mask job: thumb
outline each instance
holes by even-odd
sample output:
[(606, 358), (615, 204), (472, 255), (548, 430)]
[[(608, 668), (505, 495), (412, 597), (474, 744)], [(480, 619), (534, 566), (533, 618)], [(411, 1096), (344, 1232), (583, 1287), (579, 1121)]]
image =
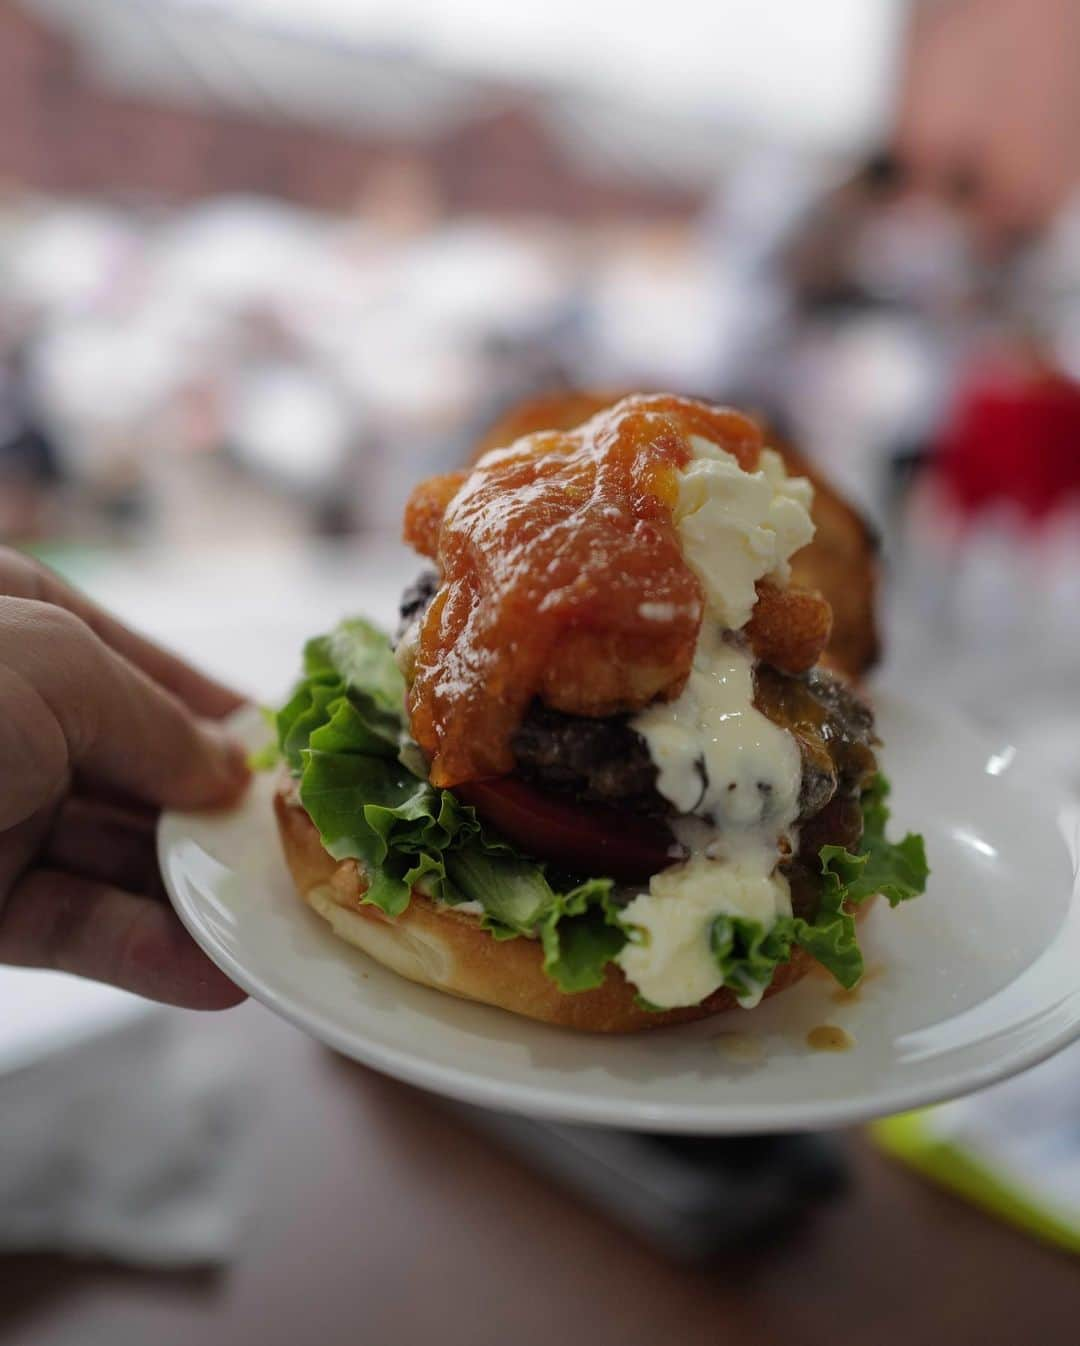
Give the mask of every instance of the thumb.
[(159, 806), (184, 809), (228, 804), (240, 794), (249, 776), (242, 747), (216, 725), (197, 719), (178, 699), (105, 644), (79, 618), (62, 609), (32, 600), (0, 599), (0, 633), (13, 638), (0, 641), (4, 663), (22, 689), (26, 724), (53, 722), (36, 735), (51, 755), (61, 741), (66, 753), (66, 769), (80, 768), (85, 774)]

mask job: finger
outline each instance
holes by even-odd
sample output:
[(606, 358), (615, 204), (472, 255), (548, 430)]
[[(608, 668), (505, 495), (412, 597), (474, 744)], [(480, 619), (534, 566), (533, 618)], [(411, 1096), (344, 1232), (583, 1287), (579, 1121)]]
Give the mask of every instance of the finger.
[[(0, 906), (13, 885), (28, 869), (41, 848), (52, 824), (52, 819), (60, 803), (59, 795), (8, 827), (0, 826)], [(0, 760), (3, 760), (1, 748)]]
[(190, 1009), (223, 1009), (240, 1003), (246, 996), (197, 948), (170, 907), (131, 894), (115, 887), (44, 868), (30, 872), (13, 890), (0, 914), (0, 963), (57, 970), (105, 982), (150, 999)]
[(50, 603), (76, 615), (106, 644), (176, 696), (195, 713), (216, 719), (224, 717), (245, 703), (247, 698), (195, 669), (177, 656), (130, 629), (32, 558), (4, 552), (0, 569), (0, 589), (14, 597)]
[(152, 824), (156, 823), (160, 810), (129, 792), (112, 785), (88, 777), (76, 771), (71, 784), (71, 795), (90, 803), (111, 805), (128, 814), (138, 815)]
[(162, 899), (164, 892), (157, 861), (155, 820), (151, 813), (135, 813), (115, 805), (91, 799), (71, 797), (61, 805), (41, 853), (41, 862), (46, 866), (115, 886), (138, 895)]
[(243, 789), (249, 776), (243, 748), (214, 724), (196, 719), (181, 702), (101, 641), (80, 618), (47, 603), (0, 598), (0, 672), (3, 683), (5, 717), (0, 726), (0, 737), (9, 740), (3, 759), (10, 772), (0, 802), (9, 812), (20, 789), (15, 775), (20, 767), (31, 781), (74, 769), (162, 807), (195, 808), (231, 803)]

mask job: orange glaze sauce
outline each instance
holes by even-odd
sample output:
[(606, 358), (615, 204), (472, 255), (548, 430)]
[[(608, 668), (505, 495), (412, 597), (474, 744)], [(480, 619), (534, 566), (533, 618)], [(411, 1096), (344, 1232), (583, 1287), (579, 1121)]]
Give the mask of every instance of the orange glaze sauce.
[(670, 395), (627, 398), (572, 431), (542, 431), (484, 455), (469, 472), (433, 479), (416, 488), (405, 513), (405, 539), (439, 564), (442, 582), (423, 620), (409, 705), (412, 733), (432, 763), (432, 783), (444, 787), (513, 770), (511, 740), (533, 696), (567, 713), (601, 716), (638, 710), (657, 696), (678, 696), (688, 675), (703, 613), (702, 587), (685, 562), (672, 512), (676, 471), (691, 460), (690, 435), (701, 435), (726, 449), (747, 470), (756, 470), (762, 442), (759, 427), (738, 413)]

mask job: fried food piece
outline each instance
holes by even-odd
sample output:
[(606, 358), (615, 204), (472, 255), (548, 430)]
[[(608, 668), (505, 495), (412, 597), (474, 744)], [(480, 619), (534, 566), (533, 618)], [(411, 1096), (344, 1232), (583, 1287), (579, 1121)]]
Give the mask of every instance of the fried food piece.
[(829, 602), (819, 592), (797, 588), (781, 589), (767, 581), (761, 581), (756, 585), (757, 599), (746, 633), (755, 656), (783, 672), (794, 675), (808, 671), (818, 663), (829, 640), (833, 619)]
[(565, 631), (549, 654), (539, 687), (539, 696), (547, 706), (570, 714), (601, 717), (644, 706), (658, 697), (673, 698), (683, 689), (693, 652), (693, 641), (676, 646), (671, 642), (626, 631), (583, 629)]
[(403, 532), (404, 540), (420, 554), (433, 559), (437, 558), (440, 532), (447, 507), (469, 475), (465, 470), (451, 473), (431, 477), (419, 483), (410, 496), (406, 507)]
[[(834, 490), (822, 473), (791, 445), (766, 432), (765, 442), (782, 455), (790, 474), (807, 476), (815, 487), (812, 515), (817, 530), (814, 540), (792, 559), (792, 586), (821, 593), (833, 609), (832, 631), (821, 662), (858, 681), (881, 657), (876, 617), (878, 567), (876, 537), (856, 509)], [(542, 429), (570, 429), (617, 401), (624, 394), (614, 391), (565, 390), (521, 401), (499, 418), (478, 443), (477, 455)]]

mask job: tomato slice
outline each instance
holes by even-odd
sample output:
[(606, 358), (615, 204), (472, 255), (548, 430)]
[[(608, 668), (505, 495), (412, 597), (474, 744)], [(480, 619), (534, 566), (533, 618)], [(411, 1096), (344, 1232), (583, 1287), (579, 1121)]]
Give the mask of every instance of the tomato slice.
[(611, 808), (563, 801), (510, 776), (471, 781), (454, 787), (454, 793), (507, 838), (532, 855), (582, 875), (613, 878), (621, 882), (643, 882), (673, 862), (671, 851), (674, 839), (667, 826), (655, 819)]

